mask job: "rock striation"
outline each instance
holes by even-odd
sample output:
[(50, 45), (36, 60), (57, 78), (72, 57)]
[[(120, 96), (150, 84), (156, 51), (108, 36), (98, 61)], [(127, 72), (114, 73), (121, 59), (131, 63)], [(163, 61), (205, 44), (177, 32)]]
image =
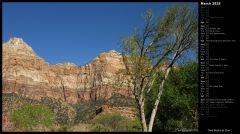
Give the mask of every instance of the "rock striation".
[(127, 96), (131, 96), (131, 92), (127, 92), (127, 87), (115, 88), (113, 87), (115, 82), (115, 75), (120, 69), (124, 69), (124, 65), (121, 54), (114, 50), (102, 53), (92, 60), (90, 63), (80, 67), (72, 63), (66, 62), (62, 64), (56, 64), (52, 65), (47, 63), (44, 59), (37, 55), (29, 45), (20, 38), (10, 38), (10, 40), (2, 45), (3, 49), (3, 53), (2, 58), (3, 58), (2, 67), (3, 89), (3, 93), (16, 93), (22, 96), (30, 98), (39, 100), (43, 97), (48, 97), (56, 99), (60, 99), (67, 102), (72, 104), (79, 103), (83, 103), (92, 100), (106, 99), (110, 98), (112, 94), (117, 93)]

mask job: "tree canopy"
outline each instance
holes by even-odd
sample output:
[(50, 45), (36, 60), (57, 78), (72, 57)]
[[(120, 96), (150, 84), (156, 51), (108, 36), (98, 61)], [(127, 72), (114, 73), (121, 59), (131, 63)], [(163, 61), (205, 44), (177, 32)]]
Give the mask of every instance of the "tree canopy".
[[(177, 5), (173, 5), (166, 10), (164, 15), (160, 17), (154, 17), (153, 13), (149, 9), (144, 15), (144, 20), (145, 24), (142, 30), (137, 30), (131, 35), (123, 39), (121, 44), (124, 64), (126, 68), (123, 72), (124, 74), (129, 76), (132, 89), (135, 99), (138, 105), (139, 113), (141, 120), (143, 131), (152, 131), (153, 125), (158, 107), (164, 88), (167, 79), (171, 70), (176, 62), (181, 59), (184, 55), (188, 55), (189, 51), (197, 49), (198, 39), (198, 17), (197, 12), (193, 9), (186, 5), (182, 6)], [(153, 88), (152, 87), (157, 79), (160, 79), (161, 81), (158, 88), (156, 89), (157, 95), (153, 105), (150, 119), (148, 123), (146, 121), (144, 106), (147, 95)]]

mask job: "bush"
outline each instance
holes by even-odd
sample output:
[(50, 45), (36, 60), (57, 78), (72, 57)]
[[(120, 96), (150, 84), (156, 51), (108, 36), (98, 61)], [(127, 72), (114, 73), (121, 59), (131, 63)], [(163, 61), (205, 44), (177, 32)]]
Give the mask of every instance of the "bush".
[(61, 101), (53, 99), (46, 97), (41, 99), (41, 104), (48, 106), (53, 112), (54, 110), (55, 116), (56, 114), (56, 119), (57, 123), (61, 125), (66, 125), (67, 123), (67, 125), (75, 123), (74, 122), (74, 120), (76, 116), (76, 112), (74, 108), (71, 105)]
[(131, 121), (131, 120), (125, 117), (122, 117), (120, 114), (116, 113), (111, 113), (109, 114), (105, 114), (101, 115), (96, 119), (95, 124), (93, 127), (92, 131), (107, 132), (113, 132), (136, 131), (141, 131), (141, 126), (140, 121), (136, 119), (136, 120)]
[(55, 120), (55, 116), (53, 112), (47, 107), (43, 105), (36, 105), (24, 104), (21, 106), (16, 110), (12, 113), (12, 119), (15, 125), (16, 126), (18, 127), (32, 130), (32, 128), (39, 125), (47, 127), (52, 127), (52, 124), (53, 126)]
[(109, 132), (112, 130), (110, 128), (103, 126), (105, 125), (100, 124), (96, 124), (92, 130), (94, 132)]
[(137, 132), (142, 131), (142, 129), (141, 122), (139, 118), (137, 118), (132, 121), (126, 120), (127, 123), (129, 123), (128, 127), (129, 125), (128, 130), (130, 132)]

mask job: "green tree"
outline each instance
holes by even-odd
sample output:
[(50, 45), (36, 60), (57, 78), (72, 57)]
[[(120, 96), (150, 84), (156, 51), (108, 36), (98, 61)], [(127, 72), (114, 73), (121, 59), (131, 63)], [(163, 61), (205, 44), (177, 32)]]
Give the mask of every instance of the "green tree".
[(36, 105), (24, 104), (21, 106), (16, 110), (12, 113), (12, 119), (14, 123), (17, 127), (24, 128), (32, 130), (32, 128), (36, 126), (41, 125), (48, 127), (52, 127), (52, 124), (53, 126), (55, 120), (55, 116), (53, 112), (47, 107), (43, 105)]
[[(156, 116), (156, 121), (154, 125), (156, 131), (172, 131), (191, 130), (193, 131), (197, 129), (198, 125), (198, 69), (198, 62), (190, 62), (177, 68), (172, 70), (167, 81), (165, 85), (165, 91), (163, 94), (160, 102), (158, 114)], [(151, 111), (148, 111), (148, 108), (155, 104), (152, 98), (148, 97), (146, 101), (146, 117), (149, 121)], [(155, 90), (150, 91), (150, 96), (155, 97), (157, 96)], [(153, 88), (157, 88), (160, 83), (160, 80), (154, 84)]]
[[(160, 18), (154, 19), (152, 11), (147, 11), (144, 16), (145, 25), (142, 31), (138, 30), (132, 35), (122, 40), (121, 47), (122, 45), (122, 51), (123, 59), (126, 69), (122, 72), (126, 75), (130, 76), (132, 88), (133, 93), (137, 104), (143, 130), (144, 131), (152, 131), (153, 125), (158, 108), (159, 103), (161, 97), (164, 90), (165, 83), (174, 64), (189, 51), (197, 48), (198, 30), (198, 20), (197, 13), (188, 6), (182, 6), (174, 5), (167, 9), (165, 14)], [(156, 89), (157, 95), (154, 100), (154, 104), (151, 110), (151, 114), (149, 122), (146, 122), (145, 112), (144, 108), (145, 102), (147, 95), (152, 89), (153, 84), (159, 77), (161, 81), (158, 88)]]

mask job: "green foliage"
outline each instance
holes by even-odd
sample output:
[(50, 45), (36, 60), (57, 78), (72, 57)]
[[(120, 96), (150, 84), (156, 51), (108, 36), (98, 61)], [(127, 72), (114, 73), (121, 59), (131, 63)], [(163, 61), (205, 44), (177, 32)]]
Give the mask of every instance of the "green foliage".
[(104, 114), (97, 118), (94, 125), (92, 129), (92, 131), (105, 132), (128, 132), (141, 131), (141, 126), (140, 121), (136, 119), (132, 121), (129, 119), (125, 117), (122, 117), (120, 114), (116, 113), (113, 113), (109, 114)]
[(41, 99), (41, 104), (48, 106), (56, 115), (56, 119), (57, 123), (61, 125), (72, 124), (74, 123), (74, 120), (76, 116), (76, 112), (74, 108), (69, 104), (65, 103), (65, 102), (49, 98), (46, 97)]
[(76, 116), (76, 112), (74, 108), (74, 107), (69, 104), (66, 103), (59, 100), (54, 99), (46, 97), (43, 98), (39, 101), (35, 100), (20, 96), (14, 93), (3, 93), (3, 99), (2, 97), (3, 103), (3, 112), (12, 112), (14, 111), (22, 105), (28, 103), (26, 104), (35, 105), (43, 105), (49, 107), (49, 109), (55, 113), (56, 117), (56, 123), (60, 124), (61, 125), (71, 124), (74, 123), (74, 120)]
[(51, 127), (54, 123), (55, 119), (55, 115), (54, 114), (48, 107), (41, 105), (36, 105), (24, 104), (12, 113), (12, 119), (14, 123), (17, 127), (31, 129), (35, 126), (40, 125), (46, 126), (47, 127)]
[(110, 128), (103, 126), (105, 125), (100, 124), (96, 124), (96, 126), (95, 124), (91, 131), (94, 132), (109, 132), (112, 130)]
[[(134, 95), (138, 104), (142, 104), (142, 99), (146, 100), (145, 109), (146, 112), (141, 114), (146, 114), (147, 118), (147, 124), (149, 124), (151, 112), (154, 107), (154, 102), (155, 102), (159, 87), (162, 89), (165, 95), (161, 96), (160, 111), (164, 109), (164, 105), (166, 104), (166, 109), (169, 110), (175, 109), (171, 112), (177, 113), (172, 117), (166, 118), (166, 122), (173, 118), (174, 121), (179, 120), (179, 122), (175, 123), (176, 129), (180, 128), (196, 128), (196, 123), (192, 126), (184, 124), (188, 121), (181, 121), (192, 119), (196, 120), (196, 95), (197, 93), (195, 88), (197, 83), (195, 78), (192, 79), (187, 76), (197, 77), (197, 73), (193, 74), (185, 73), (192, 70), (179, 70), (180, 73), (176, 76), (173, 76), (174, 73), (169, 76), (166, 70), (161, 70), (162, 64), (166, 67), (173, 65), (180, 62), (180, 60), (185, 60), (192, 56), (188, 55), (196, 49), (197, 49), (198, 33), (198, 15), (195, 9), (190, 8), (188, 5), (173, 5), (166, 10), (163, 16), (155, 17), (149, 9), (144, 15), (145, 25), (139, 30), (122, 40), (121, 45), (123, 56), (123, 61), (126, 68), (126, 74), (130, 76)], [(179, 108), (185, 108), (189, 115), (181, 116), (183, 111), (178, 111)], [(171, 79), (166, 82), (163, 81), (163, 86), (159, 86), (164, 77), (172, 77)], [(148, 89), (154, 89), (150, 94), (146, 94)], [(139, 108), (139, 112), (143, 111), (140, 106)], [(162, 115), (165, 112), (169, 113), (169, 111), (163, 111)], [(161, 74), (165, 74), (162, 78)], [(144, 121), (142, 124), (146, 126)], [(173, 70), (177, 73), (179, 71)], [(146, 131), (147, 127), (143, 129)], [(168, 104), (168, 101), (172, 102)]]
[(116, 131), (114, 130), (118, 131), (122, 128), (120, 128), (120, 122), (124, 119), (120, 116), (122, 115), (116, 114), (110, 114), (108, 115), (106, 114), (101, 116), (96, 120), (97, 124), (99, 124), (103, 125), (103, 126), (111, 131)]
[(138, 132), (142, 131), (142, 129), (141, 122), (139, 118), (136, 118), (132, 121), (126, 121), (129, 123), (128, 127), (129, 125), (128, 130), (130, 132)]
[[(190, 62), (182, 66), (171, 71), (169, 78), (166, 83), (164, 92), (161, 98), (160, 103), (153, 130), (158, 131), (175, 131), (188, 130), (196, 130), (198, 126), (198, 103), (197, 105), (198, 99), (198, 66), (197, 62)], [(151, 112), (150, 110), (154, 103), (154, 101), (157, 95), (157, 88), (159, 84), (159, 81), (154, 84), (153, 90), (148, 95), (152, 97), (147, 97), (146, 104), (146, 108), (145, 106), (146, 112), (147, 120), (149, 120)]]

